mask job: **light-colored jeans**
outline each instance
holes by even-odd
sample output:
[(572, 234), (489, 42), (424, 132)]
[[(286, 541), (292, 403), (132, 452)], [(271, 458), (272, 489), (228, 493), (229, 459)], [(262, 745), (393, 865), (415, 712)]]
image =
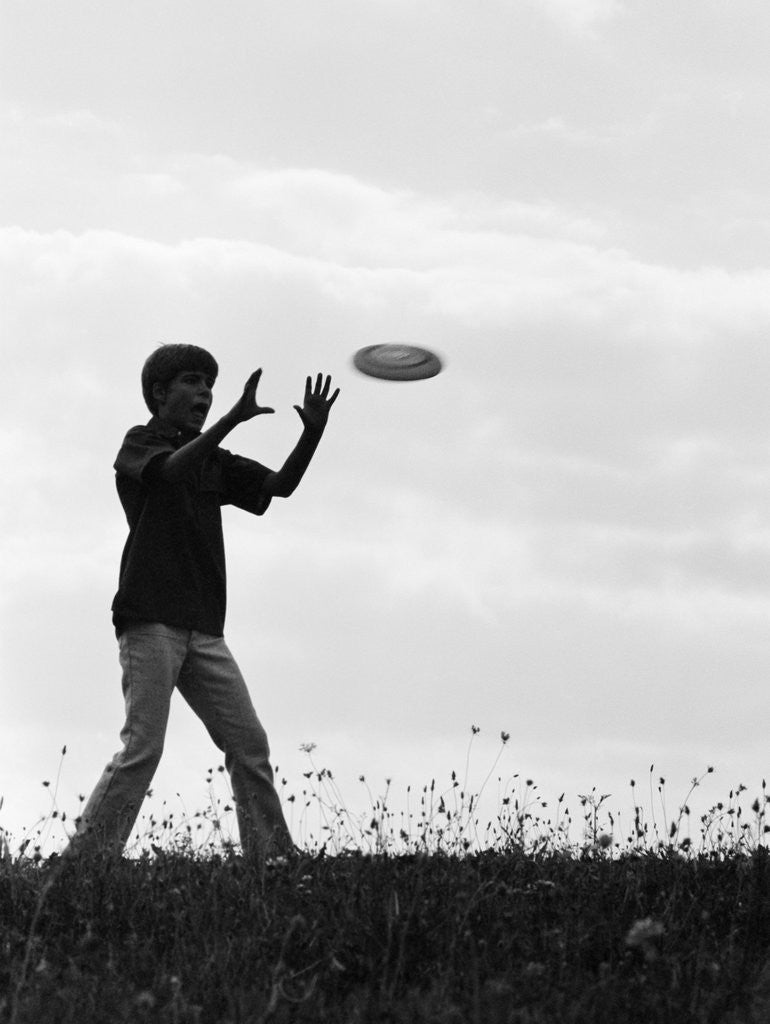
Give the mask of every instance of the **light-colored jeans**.
[(120, 735), (123, 746), (107, 766), (84, 809), (72, 850), (93, 844), (112, 851), (123, 850), (161, 757), (173, 691), (177, 688), (205, 726), (217, 747), (224, 753), (234, 795), (241, 843), (245, 853), (260, 859), (272, 853), (280, 854), (292, 849), (291, 838), (274, 785), (267, 736), (255, 712), (246, 684), (223, 638), (151, 622), (128, 627), (119, 638), (126, 719)]

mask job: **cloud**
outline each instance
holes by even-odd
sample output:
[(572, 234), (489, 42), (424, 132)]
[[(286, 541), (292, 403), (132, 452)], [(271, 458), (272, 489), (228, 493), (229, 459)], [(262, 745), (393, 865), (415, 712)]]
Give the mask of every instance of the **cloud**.
[[(767, 418), (758, 383), (768, 355), (763, 342), (770, 313), (768, 271), (729, 272), (713, 268), (688, 271), (645, 262), (605, 244), (601, 223), (584, 220), (552, 204), (499, 203), (466, 194), (440, 201), (401, 191), (390, 191), (346, 176), (308, 170), (244, 174), (241, 165), (219, 164), (220, 178), (212, 165), (161, 172), (163, 206), (173, 206), (176, 195), (200, 208), (216, 207), (240, 227), (237, 237), (188, 237), (166, 242), (106, 231), (48, 233), (6, 228), (0, 240), (0, 253), (8, 286), (7, 335), (19, 367), (43, 354), (60, 359), (62, 344), (68, 345), (80, 373), (68, 386), (99, 390), (98, 377), (116, 357), (127, 367), (137, 346), (163, 338), (206, 334), (218, 326), (240, 338), (249, 319), (262, 322), (264, 352), (274, 351), (273, 326), (300, 351), (310, 345), (308, 318), (320, 318), (341, 333), (324, 344), (340, 358), (369, 331), (373, 340), (418, 335), (454, 360), (468, 385), (472, 414), (464, 447), (483, 441), (482, 423), (499, 442), (508, 430), (538, 453), (642, 464), (660, 447), (687, 437), (747, 442)], [(498, 406), (483, 410), (473, 382)], [(730, 396), (737, 396), (747, 414), (737, 417)]]
[(617, 16), (624, 9), (619, 0), (529, 0), (558, 25), (572, 32), (583, 33), (591, 33)]

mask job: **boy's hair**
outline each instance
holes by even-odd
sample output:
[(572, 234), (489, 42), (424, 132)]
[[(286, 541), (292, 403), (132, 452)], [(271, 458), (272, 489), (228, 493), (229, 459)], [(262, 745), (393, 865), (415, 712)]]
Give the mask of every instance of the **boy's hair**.
[(148, 358), (144, 364), (141, 376), (143, 397), (149, 409), (153, 414), (157, 414), (157, 403), (152, 394), (154, 384), (158, 383), (166, 386), (176, 375), (184, 370), (202, 372), (216, 379), (218, 372), (218, 364), (212, 355), (203, 348), (188, 344), (162, 344)]

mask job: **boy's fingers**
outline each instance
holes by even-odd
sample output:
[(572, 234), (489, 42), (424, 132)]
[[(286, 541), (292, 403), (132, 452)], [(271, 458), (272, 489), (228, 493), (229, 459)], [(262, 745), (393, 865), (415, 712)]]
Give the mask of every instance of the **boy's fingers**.
[(340, 387), (336, 388), (331, 397), (328, 401), (328, 406), (331, 407), (336, 400), (340, 392)]
[(333, 403), (339, 393), (338, 387), (330, 400), (328, 397), (332, 382), (331, 375), (324, 377), (323, 373), (318, 372), (314, 384), (311, 376), (306, 377), (305, 398), (306, 402), (309, 398), (322, 399), (330, 405)]
[(244, 396), (256, 402), (256, 394), (262, 371), (260, 369), (250, 375), (244, 387)]
[(332, 381), (331, 375), (326, 375), (325, 380), (322, 373), (319, 372), (316, 379), (314, 394), (321, 397), (325, 398), (328, 396)]

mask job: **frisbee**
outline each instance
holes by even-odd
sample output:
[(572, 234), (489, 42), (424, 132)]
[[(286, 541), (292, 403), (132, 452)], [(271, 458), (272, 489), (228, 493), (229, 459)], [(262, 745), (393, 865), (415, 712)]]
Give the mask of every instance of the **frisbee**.
[(395, 344), (378, 344), (362, 348), (354, 354), (353, 363), (359, 371), (369, 376), (395, 381), (428, 379), (439, 373), (442, 368), (441, 361), (436, 354), (426, 349), (411, 345)]

